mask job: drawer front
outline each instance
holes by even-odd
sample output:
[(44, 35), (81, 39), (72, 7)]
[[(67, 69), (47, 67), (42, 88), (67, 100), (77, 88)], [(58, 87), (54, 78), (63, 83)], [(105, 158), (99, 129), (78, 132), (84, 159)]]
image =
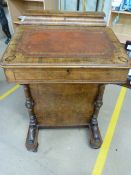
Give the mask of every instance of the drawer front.
[(19, 83), (28, 82), (47, 82), (107, 82), (122, 83), (126, 82), (127, 77), (128, 73), (128, 69), (119, 69), (111, 68), (113, 69), (105, 68), (68, 68), (70, 69), (64, 68), (49, 68), (51, 69), (45, 68), (32, 68), (26, 69), (21, 68), (19, 69), (14, 69), (10, 70), (10, 69), (5, 71), (8, 81), (13, 82), (21, 82)]

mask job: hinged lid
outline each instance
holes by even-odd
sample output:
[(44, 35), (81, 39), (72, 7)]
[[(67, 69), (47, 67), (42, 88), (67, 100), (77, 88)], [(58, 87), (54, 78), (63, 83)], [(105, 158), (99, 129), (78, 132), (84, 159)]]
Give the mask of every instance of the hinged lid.
[[(71, 25), (38, 25), (36, 20), (36, 25), (21, 25), (18, 29), (8, 47), (4, 55), (2, 62), (2, 67), (31, 67), (29, 66), (38, 67), (47, 67), (45, 66), (54, 67), (64, 66), (71, 67), (82, 67), (80, 66), (87, 67), (112, 67), (112, 66), (117, 68), (121, 67), (125, 68), (129, 67), (127, 54), (114, 34), (110, 28), (106, 27), (101, 27), (99, 26), (95, 27), (91, 26)], [(81, 17), (81, 20), (90, 17), (95, 19), (95, 14), (91, 13), (72, 13), (74, 14), (66, 13), (61, 13), (60, 16), (66, 16), (70, 19), (74, 16), (79, 20), (79, 17)], [(44, 16), (44, 18), (51, 16), (59, 16), (59, 15), (49, 13)], [(103, 18), (103, 15), (97, 13), (96, 17)], [(56, 20), (52, 18), (52, 21)]]

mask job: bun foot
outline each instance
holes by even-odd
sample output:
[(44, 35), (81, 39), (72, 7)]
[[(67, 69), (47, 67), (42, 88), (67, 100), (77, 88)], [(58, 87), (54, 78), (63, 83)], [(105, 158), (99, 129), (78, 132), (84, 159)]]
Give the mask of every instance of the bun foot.
[(102, 144), (102, 140), (100, 132), (98, 125), (97, 120), (95, 121), (94, 119), (93, 123), (94, 121), (94, 125), (92, 122), (90, 125), (90, 144), (91, 148), (96, 149), (100, 148)]
[(38, 127), (35, 126), (31, 127), (33, 126), (29, 126), (29, 128), (26, 140), (26, 144), (25, 145), (28, 151), (37, 152), (38, 144)]

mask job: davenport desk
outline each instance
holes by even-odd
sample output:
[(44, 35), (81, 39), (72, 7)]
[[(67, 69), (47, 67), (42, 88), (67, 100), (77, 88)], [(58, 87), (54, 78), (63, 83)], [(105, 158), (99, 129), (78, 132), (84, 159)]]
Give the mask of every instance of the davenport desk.
[(130, 67), (127, 55), (112, 30), (105, 25), (103, 13), (62, 13), (40, 12), (27, 12), (25, 17), (11, 41), (3, 57), (1, 64), (4, 69), (7, 80), (11, 83), (18, 83), (23, 85), (26, 98), (26, 106), (29, 112), (30, 120), (29, 127), (27, 135), (26, 144), (27, 149), (31, 151), (36, 151), (38, 146), (38, 130), (41, 128), (75, 126), (89, 126), (90, 136), (90, 144), (92, 148), (99, 148), (102, 143), (100, 132), (98, 125), (97, 119), (100, 108), (102, 105), (102, 98), (106, 84), (113, 84), (126, 85), (128, 73)]

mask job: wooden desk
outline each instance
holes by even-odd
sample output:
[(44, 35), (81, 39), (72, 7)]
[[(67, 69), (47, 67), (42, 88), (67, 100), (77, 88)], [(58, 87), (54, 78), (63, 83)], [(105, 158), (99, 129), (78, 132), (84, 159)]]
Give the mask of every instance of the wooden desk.
[(43, 127), (54, 127), (77, 126), (89, 126), (91, 136), (90, 137), (90, 144), (92, 148), (100, 148), (102, 141), (98, 125), (97, 119), (100, 108), (102, 105), (102, 98), (106, 84), (118, 84), (122, 85), (126, 84), (128, 72), (130, 67), (126, 53), (110, 28), (106, 27), (103, 21), (104, 14), (100, 13), (62, 13), (58, 14), (50, 13), (40, 13), (38, 15), (40, 20), (44, 20), (43, 25), (40, 25), (38, 20), (34, 23), (34, 17), (30, 16), (30, 20), (27, 24), (28, 19), (21, 25), (15, 34), (3, 57), (1, 64), (5, 71), (8, 82), (12, 83), (13, 82), (22, 84), (24, 87), (26, 99), (26, 106), (29, 112), (30, 120), (29, 128), (26, 141), (27, 150), (36, 151), (38, 144), (37, 140), (38, 134), (38, 130)]

